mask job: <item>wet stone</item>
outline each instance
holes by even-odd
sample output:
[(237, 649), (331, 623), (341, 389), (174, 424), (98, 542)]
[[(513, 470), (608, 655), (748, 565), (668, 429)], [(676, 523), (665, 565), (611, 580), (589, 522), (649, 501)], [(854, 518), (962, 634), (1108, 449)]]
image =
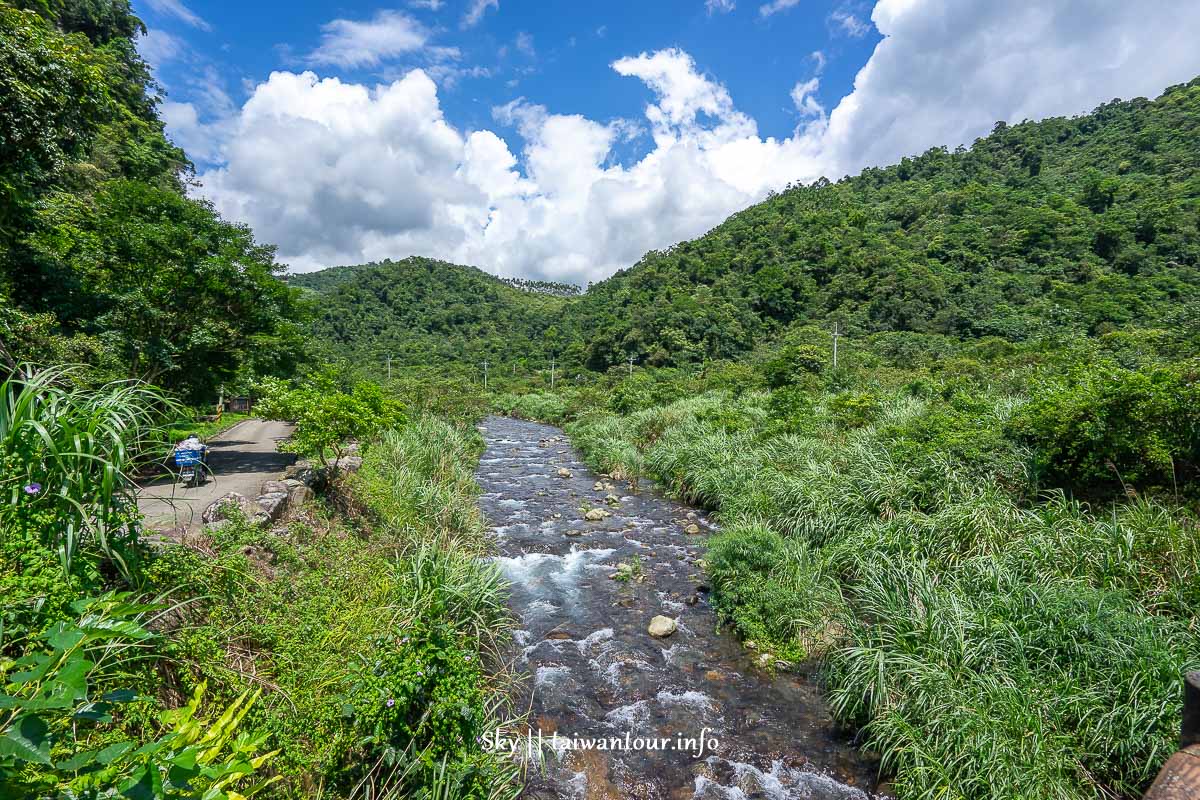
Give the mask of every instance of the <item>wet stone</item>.
[(648, 630), (649, 634), (657, 638), (662, 638), (670, 636), (677, 631), (677, 623), (674, 619), (661, 615), (657, 615), (651, 621)]

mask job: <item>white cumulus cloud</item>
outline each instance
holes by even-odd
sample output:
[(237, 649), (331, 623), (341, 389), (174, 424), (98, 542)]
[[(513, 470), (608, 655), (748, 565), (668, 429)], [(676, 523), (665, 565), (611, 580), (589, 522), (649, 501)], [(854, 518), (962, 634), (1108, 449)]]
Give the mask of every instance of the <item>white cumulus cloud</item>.
[[(281, 258), (299, 270), (418, 254), (478, 265), (499, 274), (587, 282), (632, 264), (647, 251), (698, 235), (733, 213), (792, 181), (838, 176), (938, 145), (957, 146), (987, 133), (995, 121), (1081, 113), (1115, 96), (1151, 95), (1200, 73), (1200, 51), (1189, 44), (1189, 31), (1200, 29), (1200, 7), (1183, 9), (1168, 0), (1151, 0), (1136, 7), (1085, 0), (879, 0), (870, 18), (883, 38), (855, 79), (854, 88), (828, 111), (816, 100), (818, 78), (798, 75), (792, 94), (801, 122), (787, 138), (764, 137), (725, 86), (702, 71), (685, 51), (669, 49), (617, 59), (611, 68), (650, 87), (654, 95), (640, 124), (626, 120), (595, 120), (520, 100), (493, 110), (497, 122), (518, 128), (519, 148), (492, 130), (461, 130), (444, 119), (436, 83), (426, 70), (412, 70), (393, 82), (371, 87), (306, 73), (274, 72), (214, 133), (213, 166), (201, 174), (202, 191), (226, 216), (252, 224), (260, 239), (278, 244)], [(618, 161), (614, 149), (641, 127), (651, 134), (644, 153), (632, 161)], [(167, 118), (173, 135), (181, 124), (197, 135), (206, 123), (174, 107)], [(824, 59), (812, 56), (818, 76)]]
[(997, 3), (980, 0), (879, 0), (870, 16), (883, 39), (857, 76), (854, 90), (830, 113), (829, 138), (839, 174), (873, 164), (885, 164), (936, 145), (968, 144), (990, 131), (993, 123), (1084, 113), (1113, 98), (1154, 97), (1166, 87), (1200, 75), (1200, 48), (1195, 47), (1192, 32), (1200, 28), (1200, 4), (1157, 0), (1129, 3), (1088, 0), (1025, 0)]

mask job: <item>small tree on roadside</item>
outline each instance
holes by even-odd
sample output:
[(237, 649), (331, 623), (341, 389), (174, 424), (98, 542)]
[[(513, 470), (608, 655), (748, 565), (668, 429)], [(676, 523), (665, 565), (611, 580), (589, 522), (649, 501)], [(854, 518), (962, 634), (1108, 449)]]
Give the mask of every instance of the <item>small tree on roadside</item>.
[(376, 383), (359, 382), (348, 392), (336, 387), (329, 381), (318, 380), (290, 389), (283, 381), (269, 380), (262, 385), (263, 396), (258, 408), (265, 418), (292, 422), (297, 426), (290, 440), (280, 446), (282, 450), (315, 460), (323, 467), (336, 471), (340, 460), (346, 455), (351, 442), (369, 440), (385, 430), (402, 426), (408, 421), (403, 403), (387, 396)]

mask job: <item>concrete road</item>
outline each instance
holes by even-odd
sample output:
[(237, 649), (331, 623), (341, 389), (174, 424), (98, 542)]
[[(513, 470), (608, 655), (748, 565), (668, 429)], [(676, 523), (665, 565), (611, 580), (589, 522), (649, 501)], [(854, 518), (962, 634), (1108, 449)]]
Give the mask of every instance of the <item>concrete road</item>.
[(290, 436), (293, 426), (287, 423), (261, 420), (246, 420), (208, 441), (211, 474), (204, 485), (189, 489), (170, 476), (149, 482), (140, 487), (138, 503), (139, 509), (146, 519), (146, 528), (184, 528), (194, 532), (200, 528), (203, 510), (215, 500), (230, 492), (236, 492), (252, 499), (258, 496), (263, 482), (278, 478), (285, 468), (296, 459), (294, 455), (277, 452), (277, 444)]

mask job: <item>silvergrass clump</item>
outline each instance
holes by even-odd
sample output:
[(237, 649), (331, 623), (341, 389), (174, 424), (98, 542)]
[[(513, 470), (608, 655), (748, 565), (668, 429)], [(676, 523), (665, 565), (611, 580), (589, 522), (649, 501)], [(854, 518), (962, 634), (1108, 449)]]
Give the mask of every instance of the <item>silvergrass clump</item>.
[[(1175, 744), (1181, 675), (1200, 666), (1200, 538), (1193, 513), (1142, 497), (1096, 511), (1059, 493), (1037, 495), (1027, 450), (1002, 432), (1020, 402), (1006, 395), (920, 399), (898, 394), (839, 404), (821, 393), (789, 405), (711, 393), (622, 416), (602, 414), (582, 418), (567, 429), (594, 466), (616, 471), (634, 464), (676, 496), (714, 508), (726, 528), (710, 540), (707, 559), (717, 607), (742, 635), (783, 654), (821, 656), (833, 708), (840, 718), (860, 727), (864, 742), (880, 752), (901, 798), (1094, 798), (1138, 795)], [(803, 414), (780, 425), (775, 413)]]
[(488, 548), (484, 522), (476, 504), (478, 492), (472, 469), (477, 453), (477, 443), (463, 430), (434, 417), (424, 416), (402, 429), (386, 432), (366, 452), (362, 469), (352, 480), (352, 490), (372, 514), (378, 525), (388, 531), (388, 540), (401, 549), (442, 539), (475, 553), (485, 553)]

